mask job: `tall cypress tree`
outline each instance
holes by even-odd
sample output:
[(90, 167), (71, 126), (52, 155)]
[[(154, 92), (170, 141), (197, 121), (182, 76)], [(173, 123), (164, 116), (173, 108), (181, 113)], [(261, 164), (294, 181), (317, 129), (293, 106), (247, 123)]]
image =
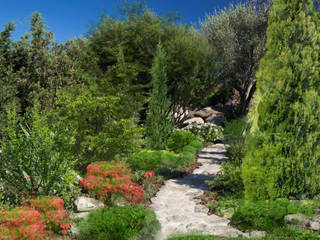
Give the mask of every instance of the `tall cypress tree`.
[(319, 17), (314, 8), (313, 0), (274, 0), (272, 9), (269, 18), (269, 25), (267, 33), (267, 52), (260, 64), (260, 69), (257, 75), (257, 90), (254, 97), (254, 105), (250, 112), (251, 128), (247, 142), (247, 153), (243, 161), (242, 176), (245, 187), (245, 194), (248, 199), (273, 199), (279, 197), (312, 197), (320, 193), (320, 78), (319, 74), (320, 66), (320, 26)]
[(170, 115), (170, 107), (171, 103), (167, 96), (167, 88), (166, 81), (167, 83), (166, 68), (166, 58), (165, 53), (160, 43), (159, 43), (156, 54), (154, 60), (151, 72), (152, 78), (152, 88), (146, 122), (146, 138), (148, 147), (152, 149), (164, 149), (168, 137), (171, 132), (173, 127), (173, 123), (172, 119)]

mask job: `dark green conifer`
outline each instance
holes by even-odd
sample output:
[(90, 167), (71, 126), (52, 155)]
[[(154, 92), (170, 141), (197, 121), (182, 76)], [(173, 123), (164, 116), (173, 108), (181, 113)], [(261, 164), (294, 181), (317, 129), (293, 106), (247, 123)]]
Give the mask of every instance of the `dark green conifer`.
[(319, 75), (320, 65), (320, 28), (319, 17), (314, 8), (313, 0), (274, 0), (272, 9), (270, 13), (267, 45), (267, 52), (261, 62), (258, 76), (257, 90), (254, 97), (254, 105), (250, 113), (251, 128), (247, 142), (247, 153), (244, 159), (242, 169), (242, 175), (245, 187), (245, 194), (248, 199), (272, 199), (280, 197), (294, 197), (299, 198), (312, 197), (320, 193), (320, 79)]
[(152, 92), (150, 98), (149, 106), (146, 123), (146, 138), (148, 147), (152, 149), (164, 149), (168, 137), (171, 132), (173, 127), (173, 123), (172, 119), (170, 115), (170, 107), (171, 103), (167, 96), (167, 88), (166, 81), (167, 83), (166, 66), (166, 58), (165, 53), (160, 43), (157, 50), (154, 60), (151, 72), (152, 78)]

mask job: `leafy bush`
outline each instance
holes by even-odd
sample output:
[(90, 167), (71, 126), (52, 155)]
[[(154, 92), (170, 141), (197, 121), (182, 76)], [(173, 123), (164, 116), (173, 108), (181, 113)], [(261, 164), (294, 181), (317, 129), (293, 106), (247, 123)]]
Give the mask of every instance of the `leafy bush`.
[(160, 228), (160, 224), (156, 218), (154, 212), (138, 205), (128, 205), (123, 207), (114, 206), (114, 207), (99, 209), (89, 214), (88, 218), (80, 222), (77, 226), (80, 232), (79, 239), (88, 240), (114, 240), (112, 239), (123, 240), (133, 239), (140, 240), (153, 240), (155, 234)]
[(183, 129), (186, 130), (193, 132), (192, 133), (203, 141), (209, 143), (218, 142), (222, 140), (223, 140), (223, 136), (222, 127), (210, 123), (200, 124), (193, 122), (194, 123), (190, 124)]
[(131, 181), (131, 177), (132, 175), (130, 170), (124, 163), (114, 162), (97, 162), (90, 164), (87, 168), (87, 174), (84, 180), (80, 181), (81, 185), (82, 185), (89, 191), (90, 195), (103, 201), (109, 204), (113, 197), (117, 197), (117, 195), (123, 197), (128, 201), (138, 203), (143, 201), (144, 192), (142, 187), (136, 184)]
[(278, 199), (273, 201), (263, 201), (251, 202), (239, 207), (236, 211), (232, 217), (231, 224), (243, 230), (259, 230), (272, 231), (272, 229), (286, 225), (285, 224), (284, 217), (289, 214), (300, 213), (310, 215), (314, 213), (311, 207), (310, 207), (293, 202), (291, 202), (287, 199)]
[(17, 119), (15, 111), (8, 111), (9, 126), (5, 129), (1, 143), (2, 151), (0, 154), (0, 177), (6, 197), (11, 199), (16, 205), (21, 197), (21, 192), (25, 192), (24, 196), (47, 195), (61, 195), (71, 184), (76, 182), (76, 178), (69, 175), (69, 173), (74, 171), (72, 169), (76, 162), (75, 158), (67, 152), (73, 143), (72, 135), (66, 134), (65, 128), (50, 129), (47, 123), (47, 119), (34, 110), (25, 125)]
[(187, 131), (174, 131), (168, 139), (167, 144), (166, 146), (169, 151), (172, 151), (178, 153), (182, 151), (184, 147), (188, 145), (192, 142), (196, 140), (196, 137), (191, 132)]
[(71, 226), (72, 221), (65, 210), (63, 200), (56, 197), (47, 196), (43, 197), (39, 197), (35, 199), (27, 199), (23, 205), (29, 208), (37, 211), (40, 213), (42, 221), (45, 223), (45, 229), (50, 232), (63, 235), (67, 234), (68, 230)]
[(158, 173), (176, 169), (182, 169), (191, 165), (193, 160), (195, 159), (195, 152), (203, 145), (198, 141), (193, 141), (188, 145), (183, 148), (181, 153), (177, 154), (163, 150), (158, 151), (150, 150), (143, 150), (130, 156), (127, 160), (131, 167), (135, 171), (140, 170), (147, 171), (151, 170)]
[[(112, 87), (107, 79), (86, 79), (84, 86), (77, 86), (72, 89), (57, 92), (56, 107), (52, 114), (51, 118), (53, 122), (58, 123), (62, 125), (69, 124), (71, 129), (75, 132), (75, 143), (69, 154), (78, 155), (80, 159), (77, 164), (77, 170), (84, 172), (87, 165), (93, 162), (103, 159), (115, 159), (116, 156), (126, 156), (138, 150), (141, 144), (141, 128), (137, 127), (133, 117), (134, 113), (125, 107), (131, 105), (124, 101), (131, 101), (127, 99), (127, 93), (119, 91), (114, 93), (110, 90)], [(132, 103), (137, 110), (139, 107)]]

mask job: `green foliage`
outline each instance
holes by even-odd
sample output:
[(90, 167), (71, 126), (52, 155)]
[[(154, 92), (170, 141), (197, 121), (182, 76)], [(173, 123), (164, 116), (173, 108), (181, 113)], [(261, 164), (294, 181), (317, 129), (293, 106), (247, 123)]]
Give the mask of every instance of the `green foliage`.
[(66, 128), (50, 128), (45, 117), (41, 116), (35, 108), (30, 116), (24, 121), (19, 121), (14, 110), (8, 112), (8, 126), (4, 131), (3, 137), (1, 141), (2, 152), (0, 154), (0, 177), (7, 197), (11, 199), (13, 203), (19, 200), (22, 196), (21, 192), (28, 196), (33, 195), (51, 195), (60, 196), (68, 189), (70, 185), (76, 182), (76, 177), (70, 174), (77, 160), (68, 152), (74, 142), (74, 138), (72, 136), (72, 132), (66, 131)]
[(274, 199), (280, 197), (311, 198), (320, 193), (320, 178), (319, 171), (320, 147), (319, 143), (320, 133), (319, 119), (320, 119), (319, 73), (316, 69), (320, 67), (319, 54), (320, 50), (319, 17), (314, 8), (312, 0), (304, 0), (290, 2), (274, 1), (269, 20), (267, 48), (268, 50), (261, 62), (258, 74), (258, 83), (253, 107), (250, 113), (251, 130), (247, 140), (247, 152), (243, 161), (242, 176), (245, 187), (245, 194), (247, 199)]
[(217, 60), (220, 64), (219, 74), (220, 90), (221, 94), (214, 104), (229, 100), (235, 88), (240, 94), (240, 103), (241, 111), (245, 112), (249, 106), (255, 87), (255, 76), (259, 66), (259, 62), (265, 52), (265, 47), (267, 23), (268, 13), (266, 5), (256, 6), (253, 4), (240, 4), (235, 6), (231, 4), (229, 8), (207, 15), (205, 20), (201, 24), (202, 31), (205, 33), (215, 51), (219, 54)]
[(84, 71), (88, 70), (96, 76), (106, 75), (107, 69), (112, 66), (117, 62), (117, 54), (119, 46), (122, 48), (125, 61), (135, 66), (138, 73), (132, 84), (145, 84), (144, 93), (148, 94), (151, 83), (151, 70), (153, 61), (159, 41), (162, 43), (163, 48), (167, 54), (166, 60), (167, 64), (167, 75), (168, 95), (172, 104), (185, 106), (192, 105), (205, 104), (210, 92), (216, 86), (217, 64), (215, 53), (204, 35), (193, 29), (179, 24), (175, 24), (171, 14), (169, 18), (158, 16), (145, 8), (145, 5), (134, 4), (126, 6), (120, 10), (126, 16), (121, 19), (116, 19), (109, 17), (102, 18), (98, 23), (94, 25), (89, 35), (88, 42), (88, 50), (95, 60), (93, 65), (88, 66), (87, 62), (82, 63)]
[(5, 110), (8, 106), (14, 105), (19, 113), (23, 114), (30, 111), (35, 102), (38, 101), (42, 110), (48, 110), (52, 109), (54, 102), (54, 98), (58, 89), (67, 86), (72, 86), (77, 80), (76, 72), (74, 69), (77, 64), (68, 53), (69, 48), (68, 44), (58, 44), (54, 42), (54, 37), (52, 33), (46, 30), (41, 15), (37, 12), (32, 15), (30, 26), (30, 32), (22, 36), (20, 40), (14, 41), (10, 40), (10, 35), (14, 28), (14, 24), (8, 24), (3, 32), (0, 33), (0, 82), (1, 86), (0, 95), (0, 124), (1, 130), (7, 126)]
[(224, 136), (224, 140), (228, 143), (227, 152), (228, 161), (221, 163), (221, 170), (218, 176), (211, 181), (207, 181), (209, 185), (212, 189), (217, 190), (225, 195), (234, 194), (241, 194), (244, 189), (243, 183), (241, 177), (241, 168), (242, 160), (244, 156), (245, 152), (245, 139), (246, 135), (245, 131), (247, 125), (245, 120), (240, 118), (225, 123), (225, 126), (223, 134)]
[[(231, 218), (234, 213), (238, 207), (242, 205), (244, 201), (243, 199), (235, 198), (235, 195), (231, 196), (233, 197), (218, 197), (215, 202), (211, 203), (207, 206), (212, 213), (219, 216), (229, 218)], [(239, 196), (242, 197), (244, 196)]]
[(61, 124), (69, 124), (75, 133), (75, 143), (71, 151), (72, 154), (79, 155), (80, 160), (77, 166), (79, 170), (83, 171), (88, 164), (95, 161), (99, 161), (103, 159), (113, 160), (117, 156), (126, 156), (131, 153), (136, 151), (140, 146), (141, 128), (137, 127), (134, 120), (134, 106), (137, 107), (134, 103), (128, 104), (130, 100), (126, 94), (126, 91), (119, 91), (115, 94), (112, 89), (108, 87), (110, 83), (107, 79), (88, 79), (86, 85), (76, 87), (58, 92), (56, 101), (57, 103), (56, 110), (51, 113), (51, 121)]
[(151, 72), (152, 74), (152, 92), (150, 98), (147, 117), (146, 122), (145, 131), (147, 144), (149, 148), (157, 150), (164, 149), (167, 140), (174, 126), (172, 117), (170, 111), (170, 101), (167, 96), (167, 88), (166, 84), (167, 80), (166, 71), (166, 58), (165, 53), (160, 43), (159, 43)]
[[(313, 232), (299, 228), (291, 227), (287, 227), (285, 228), (276, 228), (270, 233), (265, 237), (257, 237), (259, 238), (250, 237), (251, 240), (318, 240), (319, 238), (318, 234), (317, 232)], [(186, 235), (179, 235), (171, 237), (167, 240), (241, 240), (245, 239), (243, 237), (231, 238), (224, 238), (198, 234), (190, 234)]]
[(184, 147), (190, 144), (191, 142), (196, 140), (196, 137), (191, 132), (187, 131), (174, 131), (170, 136), (168, 139), (167, 144), (166, 146), (169, 151), (172, 151), (178, 153), (182, 151)]
[(284, 217), (289, 214), (300, 213), (310, 215), (314, 213), (311, 207), (310, 207), (293, 202), (291, 202), (287, 199), (278, 199), (273, 201), (264, 201), (250, 202), (238, 208), (232, 217), (231, 224), (240, 228), (244, 230), (263, 230), (271, 232), (275, 228), (280, 227), (285, 225)]
[(197, 141), (193, 141), (188, 145), (184, 147), (181, 153), (177, 154), (163, 150), (143, 150), (139, 152), (135, 153), (128, 158), (127, 161), (134, 172), (135, 171), (139, 170), (148, 171), (153, 171), (161, 174), (165, 174), (167, 172), (172, 172), (176, 170), (183, 170), (191, 165), (195, 159), (195, 154), (198, 149), (202, 147), (201, 143)]
[(80, 222), (77, 226), (80, 232), (79, 239), (92, 240), (111, 240), (115, 239), (120, 240), (126, 240), (130, 239), (141, 240), (143, 239), (150, 240), (154, 239), (154, 235), (160, 228), (160, 224), (156, 218), (154, 212), (138, 205), (129, 205), (124, 207), (118, 207), (116, 206), (108, 208), (103, 208), (90, 213), (87, 219)]

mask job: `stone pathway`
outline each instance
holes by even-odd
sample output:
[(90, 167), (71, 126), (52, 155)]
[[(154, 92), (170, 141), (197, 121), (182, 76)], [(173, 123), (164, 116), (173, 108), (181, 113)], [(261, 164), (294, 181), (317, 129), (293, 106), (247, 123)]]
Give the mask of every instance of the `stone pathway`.
[(225, 155), (226, 151), (223, 144), (217, 144), (205, 148), (198, 152), (199, 155), (198, 162), (202, 164), (199, 168), (195, 169), (193, 173), (179, 179), (172, 179), (167, 181), (166, 183), (152, 200), (151, 209), (154, 210), (160, 222), (162, 227), (161, 231), (157, 237), (158, 240), (163, 240), (173, 233), (178, 233), (201, 232), (205, 234), (209, 234), (222, 237), (236, 237), (240, 235), (246, 236), (247, 235), (229, 225), (229, 220), (215, 215), (207, 215), (208, 209), (204, 206), (199, 204), (200, 202), (199, 196), (203, 194), (204, 190), (209, 190), (208, 186), (205, 182), (206, 180), (210, 180), (220, 171), (220, 163), (227, 159)]

